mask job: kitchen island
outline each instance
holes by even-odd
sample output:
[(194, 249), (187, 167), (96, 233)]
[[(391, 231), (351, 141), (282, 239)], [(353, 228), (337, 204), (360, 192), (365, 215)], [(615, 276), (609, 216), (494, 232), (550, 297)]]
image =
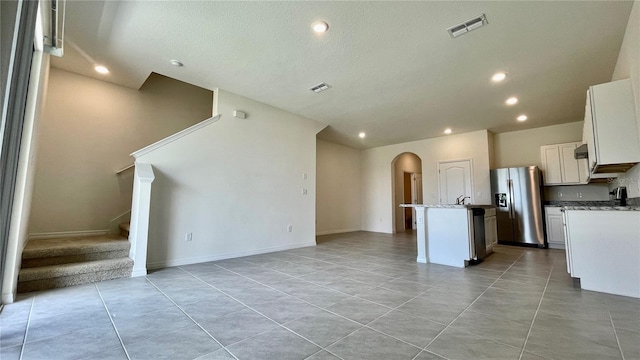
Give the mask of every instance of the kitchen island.
[(417, 235), (417, 243), (418, 253), (416, 261), (423, 263), (431, 263), (459, 267), (466, 267), (470, 261), (477, 260), (478, 256), (473, 245), (475, 237), (474, 232), (472, 208), (494, 208), (493, 206), (483, 205), (442, 205), (420, 204), (404, 204), (400, 207), (411, 207), (416, 209)]

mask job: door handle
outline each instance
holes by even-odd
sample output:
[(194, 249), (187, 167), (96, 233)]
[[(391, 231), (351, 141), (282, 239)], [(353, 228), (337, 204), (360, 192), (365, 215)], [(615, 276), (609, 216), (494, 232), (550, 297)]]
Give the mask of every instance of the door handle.
[(508, 181), (507, 179), (507, 187), (509, 191), (509, 219), (513, 219), (514, 218), (513, 211), (514, 200), (513, 185), (513, 180), (509, 179)]

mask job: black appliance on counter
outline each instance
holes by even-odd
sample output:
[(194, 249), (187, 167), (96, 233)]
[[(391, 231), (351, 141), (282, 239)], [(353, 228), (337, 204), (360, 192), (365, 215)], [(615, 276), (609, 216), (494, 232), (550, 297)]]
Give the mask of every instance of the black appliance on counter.
[(616, 206), (626, 206), (627, 195), (627, 191), (626, 187), (622, 186), (620, 187), (614, 188), (610, 193), (610, 194), (615, 202)]

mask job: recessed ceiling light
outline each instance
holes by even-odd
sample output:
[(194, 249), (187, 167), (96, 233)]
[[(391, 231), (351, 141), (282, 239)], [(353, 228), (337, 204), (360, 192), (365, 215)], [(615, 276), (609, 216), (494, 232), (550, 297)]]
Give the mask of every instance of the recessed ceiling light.
[(444, 130), (444, 134), (448, 134), (447, 135), (452, 133), (452, 130), (449, 128), (448, 128)]
[(366, 134), (364, 132), (360, 132), (358, 136), (362, 139), (366, 137)]
[(177, 67), (183, 67), (184, 65), (183, 63), (178, 60), (170, 60), (169, 63), (174, 66)]
[(318, 33), (323, 33), (327, 31), (329, 27), (327, 23), (323, 21), (318, 21), (312, 24), (312, 26), (313, 30)]
[(508, 105), (513, 105), (517, 104), (519, 100), (517, 100), (519, 99), (515, 97), (511, 97), (509, 98), (504, 102)]
[(503, 72), (498, 72), (493, 75), (491, 79), (494, 82), (500, 82), (506, 79), (507, 74)]
[(95, 65), (94, 68), (95, 71), (101, 74), (106, 74), (110, 73), (109, 69), (106, 67), (102, 65)]
[(528, 118), (527, 116), (523, 114), (523, 115), (518, 116), (517, 119), (518, 121), (522, 122), (527, 120)]

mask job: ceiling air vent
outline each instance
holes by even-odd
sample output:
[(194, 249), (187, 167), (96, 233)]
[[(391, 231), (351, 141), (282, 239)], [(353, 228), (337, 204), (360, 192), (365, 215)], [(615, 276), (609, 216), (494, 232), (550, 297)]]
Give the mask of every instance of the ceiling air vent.
[(310, 88), (310, 90), (316, 93), (319, 93), (328, 89), (332, 86), (328, 84), (323, 82), (323, 83), (318, 84)]
[(485, 14), (481, 14), (462, 23), (451, 27), (447, 29), (447, 30), (452, 38), (455, 38), (485, 25), (488, 24)]

